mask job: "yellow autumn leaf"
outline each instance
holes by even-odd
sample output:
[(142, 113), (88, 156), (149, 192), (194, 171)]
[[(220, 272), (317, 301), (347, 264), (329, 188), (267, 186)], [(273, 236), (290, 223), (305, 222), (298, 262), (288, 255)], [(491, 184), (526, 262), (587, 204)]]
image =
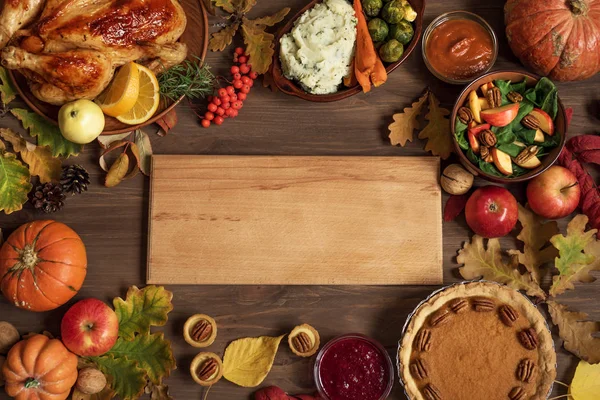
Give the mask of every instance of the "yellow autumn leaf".
[(125, 177), (129, 169), (129, 158), (126, 153), (119, 154), (119, 156), (110, 168), (106, 177), (105, 182), (105, 187), (113, 187), (119, 184)]
[(242, 30), (244, 41), (246, 45), (246, 52), (249, 56), (253, 71), (259, 74), (263, 74), (267, 72), (271, 64), (274, 52), (274, 35), (270, 33), (266, 32), (267, 27), (270, 27), (282, 21), (291, 9), (286, 7), (275, 14), (252, 20), (243, 17)]
[(439, 156), (444, 160), (448, 158), (453, 151), (453, 143), (451, 135), (450, 122), (448, 116), (451, 113), (447, 109), (440, 107), (439, 101), (433, 93), (429, 92), (428, 101), (429, 99), (429, 110), (424, 119), (430, 122), (425, 127), (418, 135), (418, 139), (427, 139), (427, 143), (425, 147), (425, 151), (429, 151), (434, 155)]
[(600, 397), (600, 364), (590, 364), (585, 361), (581, 360), (578, 364), (571, 384), (569, 388), (569, 393), (574, 400), (598, 400)]
[(242, 387), (255, 387), (261, 384), (271, 370), (280, 342), (285, 335), (277, 337), (270, 337), (264, 336), (256, 338), (244, 338), (236, 340), (230, 343), (226, 349), (223, 359), (223, 376), (228, 380)]
[(389, 137), (392, 145), (396, 145), (405, 146), (407, 141), (412, 142), (414, 129), (415, 130), (419, 129), (420, 125), (417, 119), (420, 114), (424, 104), (427, 99), (430, 92), (427, 90), (416, 102), (412, 103), (411, 107), (404, 108), (403, 113), (398, 113), (393, 115), (394, 122), (388, 126), (390, 132)]
[(22, 160), (28, 165), (31, 175), (37, 175), (42, 183), (51, 182), (59, 182), (62, 169), (62, 163), (60, 159), (53, 156), (49, 148), (36, 145), (27, 141), (17, 133), (9, 129), (0, 128), (0, 136), (5, 140), (11, 143), (15, 152), (19, 152)]
[(215, 51), (221, 51), (231, 44), (233, 38), (239, 27), (239, 23), (235, 23), (225, 27), (219, 31), (211, 34), (209, 45), (209, 49), (214, 52)]

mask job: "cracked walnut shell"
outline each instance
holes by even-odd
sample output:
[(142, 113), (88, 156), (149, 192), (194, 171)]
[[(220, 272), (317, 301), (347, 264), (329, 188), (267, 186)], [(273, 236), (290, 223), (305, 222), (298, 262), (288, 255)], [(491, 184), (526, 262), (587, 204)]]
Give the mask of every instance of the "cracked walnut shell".
[(223, 364), (221, 359), (217, 354), (210, 352), (202, 352), (195, 356), (190, 365), (190, 372), (195, 382), (202, 386), (211, 386), (220, 380), (223, 375)]
[(288, 340), (289, 345), (293, 353), (301, 357), (309, 357), (313, 355), (318, 351), (320, 344), (320, 337), (318, 332), (311, 326), (307, 324), (301, 324), (303, 325), (296, 326), (289, 335)]
[(192, 346), (198, 348), (208, 347), (213, 343), (217, 335), (217, 326), (215, 320), (209, 316), (204, 314), (195, 314), (189, 318), (184, 325), (183, 332), (185, 341)]

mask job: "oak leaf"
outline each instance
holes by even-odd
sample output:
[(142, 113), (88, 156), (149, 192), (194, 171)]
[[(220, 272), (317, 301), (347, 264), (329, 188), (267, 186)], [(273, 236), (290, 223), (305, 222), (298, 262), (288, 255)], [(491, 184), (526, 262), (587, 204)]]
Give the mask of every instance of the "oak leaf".
[(446, 109), (439, 106), (439, 101), (433, 93), (429, 92), (428, 101), (429, 111), (426, 115), (424, 120), (430, 121), (418, 135), (418, 139), (427, 139), (425, 150), (430, 152), (434, 155), (439, 156), (444, 160), (448, 158), (453, 151), (453, 144), (450, 126), (450, 122), (448, 116), (451, 113)]
[(518, 264), (515, 257), (511, 258), (509, 262), (504, 261), (501, 251), (499, 239), (488, 239), (486, 250), (482, 236), (474, 235), (471, 242), (466, 242), (463, 247), (458, 253), (457, 262), (464, 265), (458, 269), (462, 277), (468, 280), (480, 278), (501, 283), (518, 290), (524, 290), (528, 295), (542, 298), (546, 297), (545, 293), (533, 279), (530, 273), (521, 274), (517, 268)]
[(150, 393), (150, 399), (153, 400), (175, 400), (169, 393), (169, 389), (168, 385), (163, 384), (157, 385), (152, 384), (154, 383), (149, 382), (145, 389), (146, 393)]
[(28, 168), (16, 158), (15, 154), (5, 151), (3, 147), (0, 151), (0, 211), (4, 211), (7, 214), (21, 210), (23, 205), (28, 199), (28, 194), (32, 187), (30, 181), (31, 177)]
[(34, 145), (23, 138), (17, 133), (9, 129), (0, 128), (0, 136), (7, 141), (13, 146), (14, 151), (19, 152), (22, 160), (28, 165), (31, 175), (37, 175), (42, 183), (51, 182), (57, 182), (60, 178), (62, 170), (62, 163), (60, 159), (53, 157), (48, 148)]
[(268, 16), (257, 18), (253, 20), (246, 20), (249, 22), (263, 29), (267, 27), (271, 27), (282, 21), (285, 17), (289, 13), (291, 9), (289, 7), (285, 7), (274, 14)]
[(269, 337), (265, 336), (256, 338), (244, 338), (233, 341), (227, 347), (223, 359), (223, 376), (228, 380), (240, 386), (247, 387), (256, 387), (265, 379), (272, 367), (280, 342), (285, 335), (277, 337)]
[(146, 372), (138, 366), (137, 361), (122, 357), (116, 357), (111, 353), (98, 357), (89, 357), (89, 360), (93, 362), (107, 378), (109, 387), (123, 400), (132, 400), (137, 399), (143, 394), (146, 383)]
[(551, 296), (556, 296), (570, 289), (574, 289), (573, 282), (592, 282), (596, 279), (589, 272), (595, 270), (600, 270), (600, 242), (595, 239), (596, 229), (585, 231), (588, 220), (587, 216), (581, 214), (574, 217), (569, 223), (567, 227), (567, 235), (558, 234), (553, 236), (550, 240), (554, 247), (559, 250), (559, 255), (555, 260), (555, 266), (558, 270), (559, 274), (553, 277), (553, 283), (549, 292)]
[(552, 261), (558, 256), (558, 251), (548, 242), (552, 237), (559, 233), (557, 222), (555, 221), (544, 222), (544, 219), (534, 213), (529, 209), (518, 203), (518, 218), (522, 227), (521, 231), (517, 237), (523, 244), (523, 251), (515, 250), (508, 250), (508, 254), (516, 256), (520, 264), (524, 265), (526, 269), (530, 272), (532, 277), (535, 282), (540, 283), (542, 275), (540, 269), (543, 265)]
[(151, 285), (139, 290), (136, 286), (129, 287), (125, 300), (119, 297), (114, 299), (113, 303), (119, 322), (119, 336), (127, 340), (132, 340), (136, 334), (149, 334), (151, 326), (164, 326), (168, 319), (168, 314), (173, 308), (172, 302), (173, 293), (160, 286)]
[(274, 35), (270, 33), (266, 32), (266, 28), (274, 25), (282, 21), (291, 9), (287, 7), (272, 15), (251, 20), (244, 17), (242, 25), (242, 32), (246, 49), (246, 54), (248, 54), (252, 68), (257, 74), (263, 74), (267, 72), (271, 64), (274, 52)]
[(211, 34), (209, 45), (209, 50), (213, 51), (221, 51), (231, 44), (234, 37), (239, 27), (239, 23), (236, 23), (226, 26), (220, 30)]
[(235, 13), (240, 14), (244, 14), (250, 11), (256, 4), (257, 0), (213, 0), (214, 5), (218, 7), (231, 14)]
[(405, 146), (407, 141), (412, 142), (414, 131), (420, 128), (420, 125), (417, 119), (429, 95), (428, 89), (416, 102), (412, 103), (411, 107), (404, 108), (402, 113), (398, 113), (393, 115), (394, 122), (388, 126), (390, 132), (389, 137), (392, 145), (396, 145)]
[(578, 364), (572, 381), (569, 390), (570, 397), (574, 400), (597, 400), (600, 395), (600, 364), (591, 364), (581, 360)]
[(10, 77), (9, 77), (6, 69), (0, 66), (0, 102), (5, 105), (10, 103), (16, 96), (16, 91), (12, 84)]
[(567, 307), (554, 301), (548, 301), (548, 307), (553, 323), (559, 328), (559, 335), (563, 340), (565, 349), (572, 353), (581, 359), (593, 364), (600, 363), (600, 337), (595, 337), (600, 331), (600, 322), (594, 321), (589, 321), (588, 315), (582, 312), (578, 312), (568, 311)]

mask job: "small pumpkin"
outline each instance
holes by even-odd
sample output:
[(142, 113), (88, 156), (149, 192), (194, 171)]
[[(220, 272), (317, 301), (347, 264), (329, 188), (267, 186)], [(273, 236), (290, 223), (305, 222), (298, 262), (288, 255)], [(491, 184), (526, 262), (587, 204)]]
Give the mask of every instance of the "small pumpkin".
[(508, 0), (505, 5), (505, 13), (506, 33), (511, 49), (524, 65), (536, 73), (561, 81), (570, 81), (586, 79), (600, 71), (600, 2), (593, 0)]
[(27, 339), (19, 342), (13, 346), (9, 352), (2, 370), (4, 376), (6, 393), (17, 400), (65, 400), (68, 396), (77, 379), (77, 365), (78, 361), (77, 356), (67, 350), (60, 340), (49, 338), (43, 335), (35, 335)]
[(0, 249), (0, 288), (5, 297), (17, 307), (32, 311), (46, 311), (54, 309), (64, 304), (77, 294), (83, 283), (87, 270), (87, 259), (85, 247), (81, 239), (76, 232), (63, 223), (48, 220), (30, 222), (21, 226), (12, 233)]

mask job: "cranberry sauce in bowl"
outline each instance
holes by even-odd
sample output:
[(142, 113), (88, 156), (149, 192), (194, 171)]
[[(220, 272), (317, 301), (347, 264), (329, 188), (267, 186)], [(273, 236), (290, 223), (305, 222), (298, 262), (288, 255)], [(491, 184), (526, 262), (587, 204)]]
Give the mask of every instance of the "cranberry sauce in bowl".
[(326, 400), (382, 400), (388, 398), (393, 385), (393, 365), (389, 356), (383, 347), (374, 340), (359, 334), (348, 334), (331, 340), (320, 350), (315, 363), (315, 380), (320, 396)]

